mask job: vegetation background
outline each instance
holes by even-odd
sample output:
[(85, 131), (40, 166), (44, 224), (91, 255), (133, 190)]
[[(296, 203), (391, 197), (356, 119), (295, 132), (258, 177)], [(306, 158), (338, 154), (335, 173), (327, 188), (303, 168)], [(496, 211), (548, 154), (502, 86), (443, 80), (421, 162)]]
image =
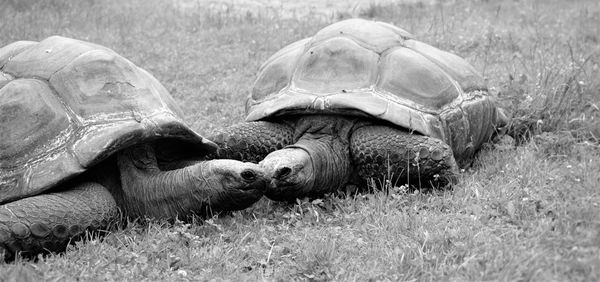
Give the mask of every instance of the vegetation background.
[(461, 174), (461, 181), (452, 191), (421, 193), (397, 187), (350, 197), (331, 195), (319, 200), (298, 200), (296, 204), (284, 204), (263, 200), (248, 210), (197, 221), (191, 224), (155, 222), (143, 225), (133, 222), (101, 238), (92, 237), (70, 246), (65, 253), (41, 257), (36, 261), (21, 260), (0, 265), (0, 280), (94, 281), (99, 280), (159, 281), (210, 280), (344, 280), (413, 280), (600, 281), (600, 19), (600, 2), (596, 0), (409, 1), (389, 1), (353, 8), (330, 6), (325, 9), (305, 9), (281, 5), (245, 10), (240, 1), (207, 2), (200, 0), (80, 0), (0, 0), (0, 47), (17, 40), (40, 40), (55, 34), (91, 41), (107, 46), (155, 75), (179, 102), (191, 127), (203, 133), (244, 120), (243, 103), (259, 65), (282, 46), (313, 34), (330, 23), (353, 16), (389, 22), (405, 28), (421, 40), (464, 57), (480, 70), (514, 121), (509, 130), (520, 146), (489, 146), (482, 151), (472, 167)]

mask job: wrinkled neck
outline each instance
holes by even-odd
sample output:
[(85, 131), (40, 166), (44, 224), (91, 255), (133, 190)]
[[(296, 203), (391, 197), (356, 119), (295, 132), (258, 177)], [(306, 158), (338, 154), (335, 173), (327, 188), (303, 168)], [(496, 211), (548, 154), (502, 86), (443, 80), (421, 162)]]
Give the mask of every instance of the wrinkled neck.
[(186, 216), (194, 212), (200, 212), (207, 206), (214, 191), (211, 184), (201, 176), (207, 164), (204, 162), (174, 170), (162, 171), (157, 168), (139, 168), (120, 160), (122, 190), (123, 196), (120, 202), (129, 217), (172, 218), (179, 216)]
[(311, 194), (323, 194), (333, 192), (345, 187), (350, 178), (352, 170), (351, 168), (349, 146), (347, 140), (342, 139), (337, 136), (328, 135), (312, 136), (304, 136), (293, 145), (287, 148), (298, 148), (307, 152), (311, 159), (313, 168), (314, 180), (311, 188), (307, 187)]

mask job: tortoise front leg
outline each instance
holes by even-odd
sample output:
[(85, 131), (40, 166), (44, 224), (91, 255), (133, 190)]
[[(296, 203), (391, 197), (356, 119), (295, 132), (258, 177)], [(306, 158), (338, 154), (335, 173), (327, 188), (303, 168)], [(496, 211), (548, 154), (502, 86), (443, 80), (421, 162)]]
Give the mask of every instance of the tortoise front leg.
[(413, 134), (386, 126), (373, 125), (359, 128), (354, 131), (351, 137), (351, 150), (352, 160), (360, 178), (365, 181), (371, 178), (382, 180), (390, 180), (392, 185), (406, 184), (416, 187), (439, 187), (455, 182), (458, 170), (451, 148), (441, 140), (425, 136)]
[(105, 227), (119, 216), (116, 203), (109, 191), (101, 185), (93, 182), (80, 183), (73, 187), (68, 187), (62, 192), (39, 195), (0, 205), (0, 259), (9, 259), (15, 254), (19, 252), (35, 254), (44, 251), (63, 251), (71, 239), (79, 237), (84, 234), (86, 230), (92, 230)]
[(241, 161), (258, 163), (271, 152), (284, 148), (284, 147), (294, 143), (294, 132), (293, 128), (287, 125), (283, 124), (261, 121), (255, 122), (246, 122), (233, 125), (229, 127), (217, 130), (208, 138), (214, 142), (220, 147), (215, 158), (226, 159), (232, 159)]

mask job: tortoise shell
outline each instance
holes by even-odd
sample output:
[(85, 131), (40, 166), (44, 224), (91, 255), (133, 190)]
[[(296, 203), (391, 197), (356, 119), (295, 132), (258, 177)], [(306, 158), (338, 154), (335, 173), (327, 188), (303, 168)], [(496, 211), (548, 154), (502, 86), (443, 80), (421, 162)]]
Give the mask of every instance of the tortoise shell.
[(171, 138), (183, 140), (204, 150), (213, 151), (217, 146), (195, 132), (182, 122), (178, 108), (166, 89), (150, 74), (108, 48), (86, 42), (57, 36), (53, 36), (39, 42), (21, 41), (10, 44), (0, 49), (0, 203), (38, 194), (59, 183), (75, 176), (119, 150), (136, 143), (159, 138)]
[(451, 146), (458, 157), (469, 155), (491, 136), (494, 130), (497, 117), (495, 101), (488, 94), (485, 81), (469, 63), (457, 56), (417, 40), (409, 32), (387, 23), (357, 19), (350, 19), (333, 24), (322, 29), (313, 36), (288, 45), (269, 58), (261, 67), (246, 104), (247, 121), (254, 121), (283, 115), (321, 113), (355, 115), (365, 115), (390, 122), (406, 129), (443, 140)]

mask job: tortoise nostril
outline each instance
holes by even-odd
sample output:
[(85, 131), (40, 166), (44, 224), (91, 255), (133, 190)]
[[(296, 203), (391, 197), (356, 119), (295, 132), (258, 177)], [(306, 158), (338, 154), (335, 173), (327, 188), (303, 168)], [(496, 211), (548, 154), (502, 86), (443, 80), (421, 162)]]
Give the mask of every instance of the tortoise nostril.
[(277, 170), (273, 177), (277, 179), (281, 179), (284, 178), (289, 175), (292, 171), (292, 169), (288, 167), (282, 167), (278, 169)]
[(243, 179), (248, 181), (252, 181), (256, 180), (257, 177), (255, 172), (251, 170), (246, 170), (242, 172), (241, 171), (241, 176)]

